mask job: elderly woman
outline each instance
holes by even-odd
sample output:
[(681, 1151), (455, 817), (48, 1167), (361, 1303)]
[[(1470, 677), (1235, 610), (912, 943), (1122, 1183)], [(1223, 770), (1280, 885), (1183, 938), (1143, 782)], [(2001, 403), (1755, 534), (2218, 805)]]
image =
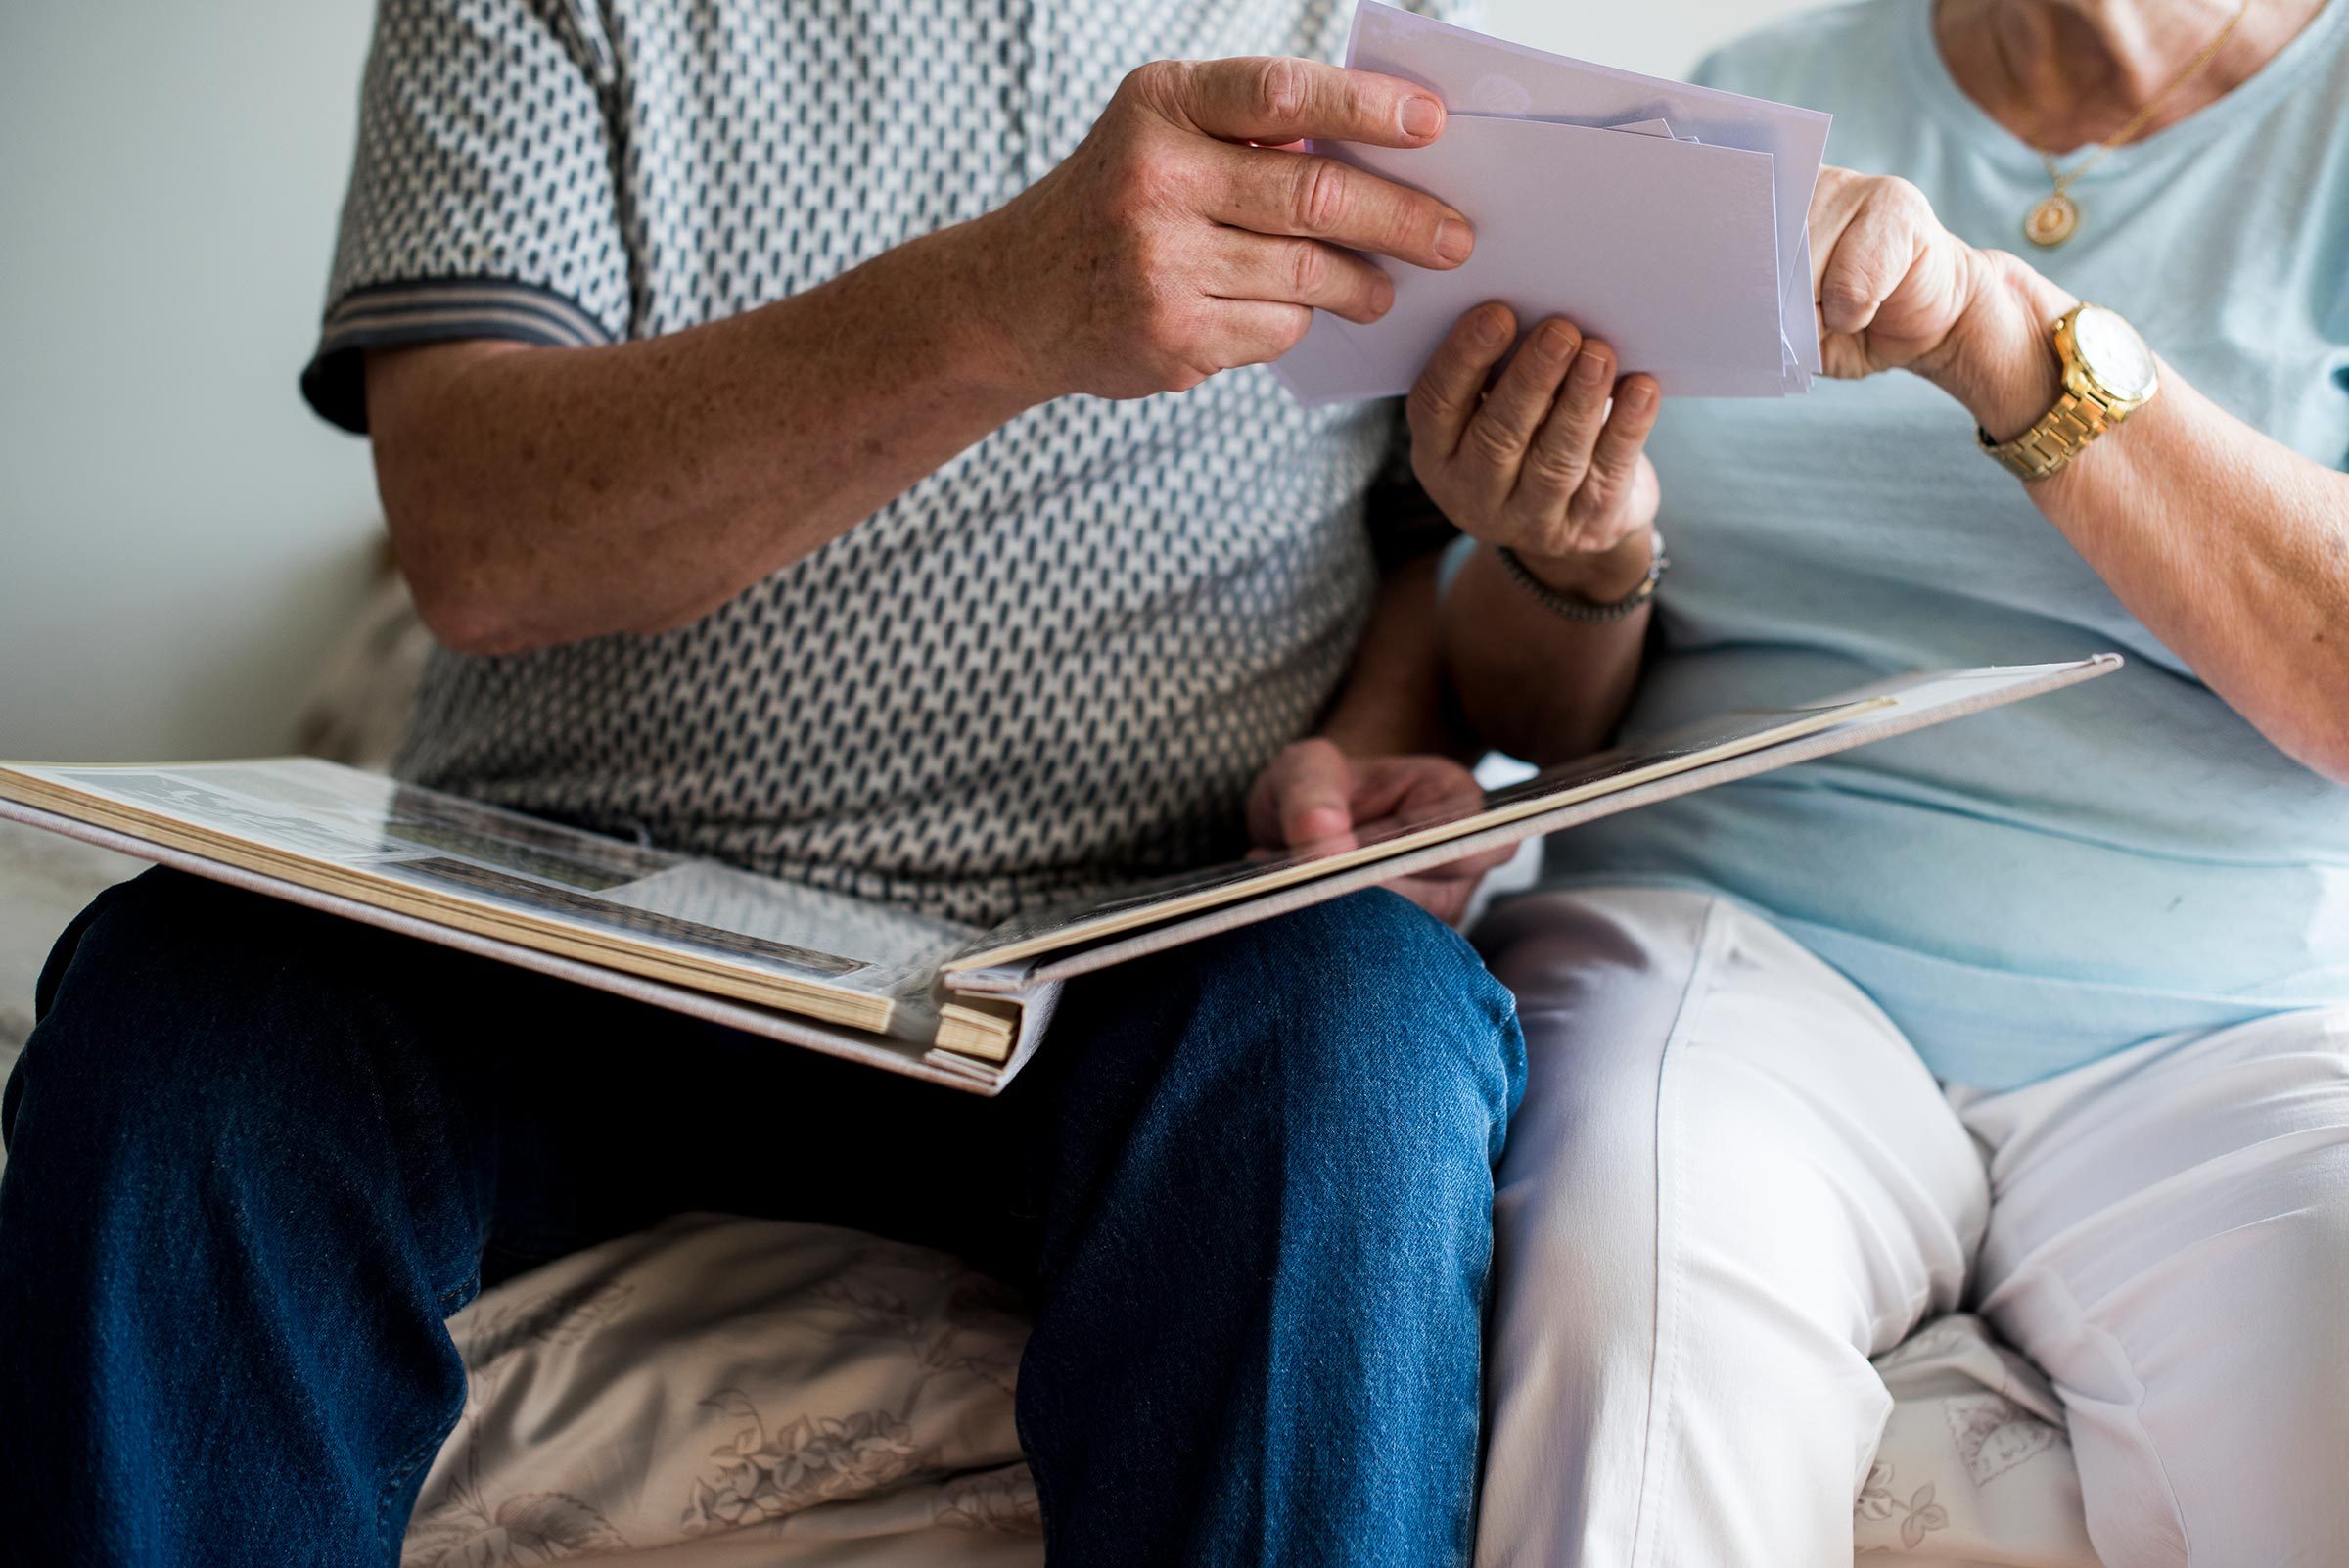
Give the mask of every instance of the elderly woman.
[(1582, 828), (1549, 845), (1544, 885), (1487, 923), (1484, 945), (1522, 1002), (1533, 1079), (1501, 1171), (1491, 1453), (1481, 1555), (1486, 1563), (1810, 1567), (1849, 1560), (1852, 1506), (1889, 1405), (1867, 1362), (1926, 1316), (1970, 1303), (2050, 1374), (2068, 1407), (2092, 1537), (2109, 1568), (2349, 1561), (2349, 0), (1867, 0), (1749, 38), (1708, 63), (1708, 82), (1834, 112), (1832, 158), (1812, 215), (1827, 369), (1863, 381), (1785, 400), (1674, 406), (1616, 368), (1605, 346), (1544, 324), (1485, 388), (1515, 329), (1497, 305), (1466, 317), (1412, 397), (1416, 462), (1427, 489), (1479, 541), (1448, 599), (1448, 650), (1466, 713), (1496, 745), (1544, 761), (1726, 707), (1778, 705), (1914, 668), (2127, 654), (2122, 673), (2058, 697)]

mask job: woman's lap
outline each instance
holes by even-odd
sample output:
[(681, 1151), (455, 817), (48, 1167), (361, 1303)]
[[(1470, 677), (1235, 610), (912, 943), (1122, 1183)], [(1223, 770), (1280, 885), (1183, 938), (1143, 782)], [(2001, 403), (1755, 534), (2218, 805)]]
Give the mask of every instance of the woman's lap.
[[(1956, 1299), (1987, 1232), (1985, 1309), (2053, 1373), (2071, 1407), (2096, 1534), (2111, 1568), (2188, 1560), (2175, 1541), (2192, 1539), (2198, 1563), (2285, 1560), (2297, 1543), (2349, 1531), (2332, 1494), (2288, 1479), (2340, 1463), (2349, 1422), (2340, 1299), (2349, 1274), (2349, 1035), (2307, 1014), (2131, 1054), (2143, 1059), (2002, 1095), (1944, 1094), (1886, 1019), (1840, 976), (1751, 913), (1694, 893), (1615, 889), (1519, 899), (1486, 925), (1482, 945), (1520, 999), (1532, 1070), (1499, 1182), (1491, 1441), (1480, 1560), (1487, 1563), (1829, 1562), (1850, 1549), (1850, 1508), (1888, 1406), (1866, 1359)], [(2177, 1167), (2164, 1173), (2125, 1152), (2149, 1140)], [(2183, 1230), (2162, 1193), (2209, 1219)], [(2223, 1400), (2229, 1386), (2258, 1390), (2264, 1410)]]
[(2147, 1563), (2269, 1563), (2337, 1561), (2349, 1530), (2349, 1011), (2289, 1013), (2196, 1037), (2155, 1041), (2068, 1075), (2001, 1094), (1951, 1093), (1970, 1129), (1991, 1152), (1994, 1209), (1974, 1286), (1984, 1315), (2050, 1373), (2066, 1405), (2093, 1537), (2111, 1568)]
[(1529, 1051), (1529, 1083), (1502, 1165), (1497, 1211), (1497, 1309), (1490, 1362), (1492, 1428), (1479, 1554), (1487, 1565), (1818, 1562), (1850, 1552), (1851, 1507), (1891, 1404), (1867, 1360), (1927, 1312), (1954, 1307), (1988, 1200), (1980, 1166), (1927, 1073), (1865, 998), (1762, 922), (1720, 900), (1658, 889), (1518, 900), (1485, 928), (1494, 971), (1517, 992)]

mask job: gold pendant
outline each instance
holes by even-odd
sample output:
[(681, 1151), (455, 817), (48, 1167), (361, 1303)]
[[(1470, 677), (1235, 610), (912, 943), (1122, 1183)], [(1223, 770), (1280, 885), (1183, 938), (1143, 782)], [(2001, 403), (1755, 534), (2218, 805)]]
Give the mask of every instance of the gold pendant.
[(2078, 207), (2067, 194), (2058, 191), (2043, 199), (2032, 208), (2023, 226), (2023, 232), (2030, 242), (2041, 248), (2050, 248), (2061, 245), (2074, 235), (2079, 225), (2080, 213)]

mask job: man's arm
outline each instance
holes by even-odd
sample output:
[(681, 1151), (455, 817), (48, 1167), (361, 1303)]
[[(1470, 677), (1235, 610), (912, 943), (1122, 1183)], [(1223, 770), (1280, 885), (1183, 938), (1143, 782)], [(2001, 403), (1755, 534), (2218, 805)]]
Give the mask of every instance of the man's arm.
[(1316, 305), (1357, 321), (1375, 320), (1392, 303), (1392, 283), (1357, 250), (1435, 268), (1459, 264), (1472, 243), (1464, 218), (1434, 199), (1277, 145), (1319, 136), (1400, 148), (1427, 144), (1442, 130), (1442, 105), (1411, 83), (1289, 59), (1150, 65), (1129, 76), (1089, 137), (1064, 164), (996, 213), (902, 246), (822, 286), (717, 324), (603, 348), (546, 348), (475, 342), (369, 353), (366, 388), (379, 483), (392, 537), (426, 621), (444, 641), (467, 652), (509, 652), (686, 623), (838, 535), (1023, 409), (1072, 392), (1123, 398), (1189, 387), (1225, 368), (1276, 358), (1302, 336)]
[(603, 347), (554, 349), (487, 340), (369, 351), (365, 384), (378, 484), (395, 548), (425, 620), (444, 643), (467, 653), (512, 653), (610, 632), (654, 632), (692, 622), (772, 571), (811, 552), (1028, 405), (1008, 369), (1012, 357), (946, 235), (929, 236), (779, 304), (665, 337)]
[[(1447, 720), (1440, 652), (1437, 556), (1423, 555), (1389, 571), (1349, 676), (1319, 734), (1285, 748), (1260, 776), (1250, 794), (1247, 812), (1251, 839), (1264, 850), (1343, 845), (1357, 825), (1474, 809), (1483, 799), (1473, 775), (1458, 760), (1465, 743)], [(1461, 919), (1484, 877), (1515, 853), (1505, 848), (1456, 860), (1385, 885), (1446, 921)]]

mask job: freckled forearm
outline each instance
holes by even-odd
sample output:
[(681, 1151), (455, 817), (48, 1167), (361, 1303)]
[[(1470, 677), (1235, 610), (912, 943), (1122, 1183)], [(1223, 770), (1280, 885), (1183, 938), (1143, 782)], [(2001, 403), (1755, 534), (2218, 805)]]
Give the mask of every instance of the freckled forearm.
[(2166, 367), (2161, 396), (2094, 448), (2039, 487), (2041, 508), (2138, 618), (2188, 662), (2202, 679), (2280, 749), (2327, 776), (2349, 782), (2349, 477), (2328, 471), (2235, 420)]
[[(2325, 468), (2226, 413), (2165, 363), (2158, 396), (2050, 478), (2028, 485), (2032, 499), (2135, 615), (2279, 748), (2327, 776), (2349, 780), (2349, 476)], [(1967, 328), (1936, 379), (2001, 439), (2027, 428), (2059, 394), (2049, 324), (2074, 301), (2017, 262), (2000, 297)]]
[(583, 350), (463, 344), (372, 356), (368, 384), (379, 479), (396, 545), (429, 614), (437, 598), (445, 609), (443, 636), (481, 651), (505, 651), (684, 623), (832, 539), (1036, 400), (976, 301), (956, 230), (903, 247), (820, 288), (743, 315), (663, 338)]

